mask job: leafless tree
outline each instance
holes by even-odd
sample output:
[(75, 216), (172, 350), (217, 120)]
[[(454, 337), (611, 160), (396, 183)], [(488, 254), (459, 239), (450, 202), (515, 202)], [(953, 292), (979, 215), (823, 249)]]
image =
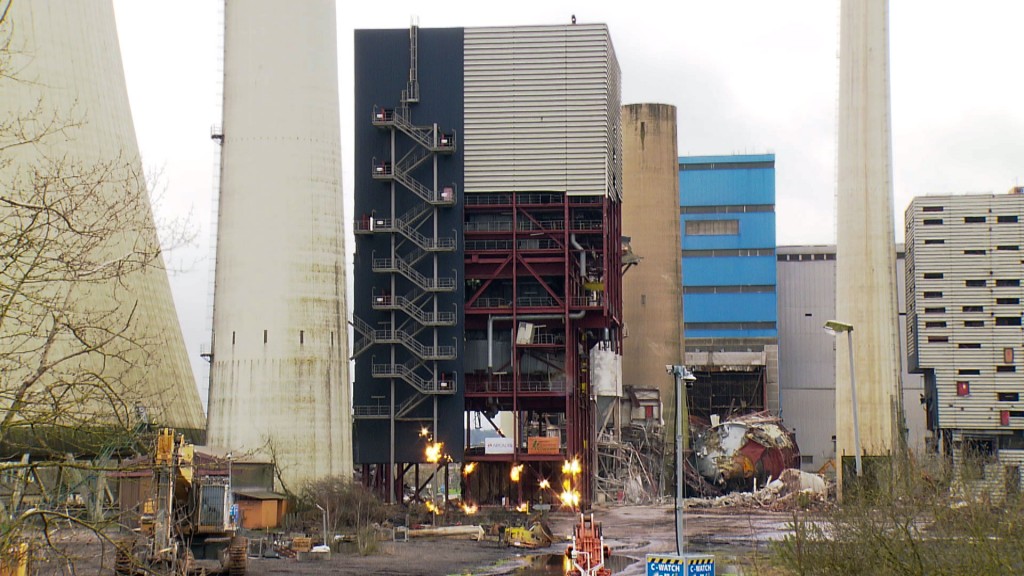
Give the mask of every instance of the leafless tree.
[[(12, 55), (10, 8), (13, 0), (0, 0), (0, 551), (5, 553), (30, 530), (48, 544), (56, 526), (86, 527), (104, 541), (109, 522), (102, 513), (105, 474), (118, 468), (118, 457), (140, 445), (139, 432), (145, 423), (145, 406), (154, 407), (178, 382), (146, 382), (167, 342), (163, 335), (142, 329), (148, 275), (165, 274), (161, 249), (151, 213), (149, 189), (135, 154), (118, 154), (97, 160), (67, 154), (62, 144), (89, 121), (74, 110), (54, 111), (42, 97), (34, 106), (19, 110), (4, 106), (4, 84), (21, 83)], [(91, 492), (94, 498), (79, 510), (70, 507), (81, 492)], [(182, 229), (168, 235), (179, 240), (186, 237)]]

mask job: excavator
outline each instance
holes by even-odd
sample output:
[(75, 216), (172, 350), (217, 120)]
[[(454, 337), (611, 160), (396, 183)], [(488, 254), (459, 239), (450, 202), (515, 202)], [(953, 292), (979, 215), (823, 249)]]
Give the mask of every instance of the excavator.
[(592, 513), (589, 517), (581, 513), (573, 533), (573, 543), (567, 547), (565, 554), (568, 561), (566, 576), (611, 576), (612, 571), (605, 563), (611, 555), (610, 547), (604, 544), (602, 527), (600, 523), (595, 521)]
[(220, 573), (232, 576), (243, 576), (246, 570), (247, 539), (236, 535), (237, 528), (232, 511), (229, 477), (198, 474), (194, 462), (194, 446), (171, 429), (162, 429), (158, 434), (153, 462), (154, 468), (153, 496), (144, 503), (138, 532), (131, 540), (120, 543), (114, 571), (119, 575), (164, 574), (176, 576), (203, 575), (215, 573), (199, 566), (196, 559), (216, 559), (220, 561)]

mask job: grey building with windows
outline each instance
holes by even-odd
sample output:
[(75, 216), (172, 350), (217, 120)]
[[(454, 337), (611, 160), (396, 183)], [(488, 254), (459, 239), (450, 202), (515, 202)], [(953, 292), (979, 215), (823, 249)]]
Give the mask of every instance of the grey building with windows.
[[(834, 458), (836, 349), (835, 340), (823, 331), (824, 322), (834, 318), (836, 307), (836, 247), (832, 245), (779, 246), (777, 250), (779, 344), (780, 413), (787, 427), (795, 432), (801, 452), (802, 468), (807, 471), (817, 471)], [(922, 403), (923, 393), (922, 375), (907, 373), (906, 340), (901, 338), (903, 397), (907, 443), (910, 449), (918, 452), (924, 450), (929, 436)], [(901, 334), (906, 335), (904, 326), (906, 308), (903, 285), (903, 246), (896, 244), (898, 305)]]
[[(910, 369), (923, 375), (927, 422), (936, 449), (951, 456), (956, 466), (988, 484), (996, 492), (1020, 489), (1020, 467), (1024, 462), (1024, 380), (1017, 366), (1024, 353), (1021, 313), (1024, 235), (1024, 187), (1016, 187), (1008, 194), (982, 194), (916, 197), (905, 212), (907, 250), (906, 279), (908, 355)], [(980, 465), (960, 466), (966, 457), (977, 457)]]

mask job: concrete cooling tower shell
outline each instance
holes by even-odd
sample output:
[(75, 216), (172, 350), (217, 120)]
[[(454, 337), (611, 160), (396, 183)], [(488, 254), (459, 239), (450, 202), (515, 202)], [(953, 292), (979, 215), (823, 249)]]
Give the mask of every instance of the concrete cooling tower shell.
[[(159, 246), (131, 116), (111, 0), (22, 0), (0, 4), (8, 9), (0, 33), (0, 81), (0, 189), (6, 201), (0, 208), (0, 234), (9, 239), (14, 226), (25, 232), (33, 206), (47, 205), (49, 215), (67, 219), (48, 228), (48, 235), (33, 239), (37, 267), (31, 272), (23, 266), (27, 253), (5, 254), (4, 300), (20, 312), (6, 308), (0, 339), (5, 404), (11, 401), (10, 386), (42, 376), (27, 388), (20, 416), (64, 428), (112, 423), (131, 426), (136, 413), (143, 407), (152, 423), (200, 431), (204, 423), (201, 403), (186, 352)], [(27, 280), (16, 288), (10, 283), (15, 277)], [(61, 401), (53, 400), (54, 390), (62, 390)]]
[(671, 435), (675, 420), (673, 404), (674, 380), (665, 370), (665, 365), (679, 365), (684, 361), (681, 258), (680, 253), (679, 175), (677, 149), (676, 107), (663, 104), (633, 104), (622, 107), (624, 201), (622, 216), (623, 235), (630, 237), (632, 252), (643, 260), (623, 275), (623, 313), (626, 326), (626, 337), (623, 342), (623, 384), (640, 388), (659, 388), (663, 402), (665, 423)]
[(352, 473), (350, 397), (341, 172), (335, 3), (331, 0), (307, 0), (286, 5), (270, 0), (227, 1), (225, 11), (224, 108), (215, 287), (212, 363), (209, 400), (208, 443), (237, 451), (257, 451), (276, 458), (286, 488), (299, 490), (307, 480)]

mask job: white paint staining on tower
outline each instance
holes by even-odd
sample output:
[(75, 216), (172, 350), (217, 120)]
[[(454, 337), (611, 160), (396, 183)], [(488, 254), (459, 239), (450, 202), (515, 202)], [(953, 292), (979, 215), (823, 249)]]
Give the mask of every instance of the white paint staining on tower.
[[(844, 0), (841, 7), (837, 209), (837, 259), (836, 320), (853, 325), (853, 346), (861, 447), (864, 454), (878, 456), (891, 454), (897, 440), (900, 405), (900, 360), (897, 322), (892, 181), (887, 0)], [(836, 361), (836, 457), (855, 454), (850, 366), (845, 361)], [(847, 358), (847, 338), (837, 338), (837, 358)]]
[(208, 443), (239, 451), (257, 451), (275, 457), (287, 489), (299, 489), (305, 481), (332, 475), (351, 476), (352, 462), (341, 175), (335, 1), (311, 0), (286, 4), (270, 0), (227, 0), (225, 10), (224, 107), (208, 431)]

